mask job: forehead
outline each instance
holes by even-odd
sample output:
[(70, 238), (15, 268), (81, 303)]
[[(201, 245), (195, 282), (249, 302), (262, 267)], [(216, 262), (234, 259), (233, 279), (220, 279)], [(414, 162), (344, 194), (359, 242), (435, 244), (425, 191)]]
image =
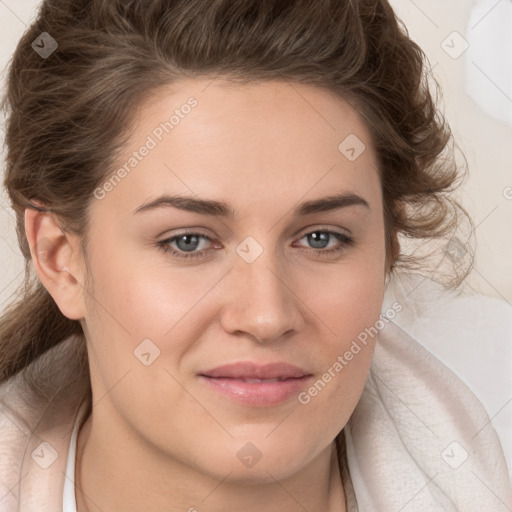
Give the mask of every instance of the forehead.
[[(186, 79), (153, 91), (140, 105), (138, 111), (136, 131), (148, 133), (155, 128), (155, 121), (166, 121), (176, 111), (173, 132), (196, 137), (196, 142), (205, 142), (213, 137), (241, 141), (257, 136), (258, 140), (271, 139), (273, 143), (267, 146), (282, 152), (288, 147), (298, 146), (300, 142), (310, 141), (305, 150), (322, 140), (330, 145), (351, 134), (358, 135), (365, 143), (370, 144), (370, 135), (360, 115), (344, 98), (324, 88), (286, 81), (272, 81), (244, 84), (239, 84), (220, 80)], [(192, 108), (186, 107), (192, 98), (196, 105)], [(185, 124), (187, 118), (192, 120)], [(186, 110), (184, 115), (180, 109)]]
[(326, 90), (308, 85), (279, 81), (245, 84), (240, 84), (200, 79), (188, 79), (156, 90), (139, 105), (128, 145), (118, 159), (114, 171), (124, 166), (122, 182), (110, 187), (109, 200), (132, 210), (136, 199), (151, 199), (164, 192), (201, 196), (244, 203), (273, 197), (274, 202), (291, 201), (328, 192), (332, 194), (341, 190), (375, 195), (378, 179), (376, 160), (368, 129), (358, 113), (343, 99)]

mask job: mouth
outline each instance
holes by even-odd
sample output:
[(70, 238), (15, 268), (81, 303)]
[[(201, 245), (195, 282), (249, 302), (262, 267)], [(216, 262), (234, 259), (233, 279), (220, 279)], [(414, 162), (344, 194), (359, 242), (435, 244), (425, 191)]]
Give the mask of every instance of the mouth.
[(274, 406), (284, 403), (303, 389), (313, 375), (296, 366), (285, 363), (275, 363), (260, 365), (255, 363), (239, 362), (212, 369), (198, 375), (201, 380), (213, 391), (228, 399), (247, 406), (256, 407), (267, 407)]

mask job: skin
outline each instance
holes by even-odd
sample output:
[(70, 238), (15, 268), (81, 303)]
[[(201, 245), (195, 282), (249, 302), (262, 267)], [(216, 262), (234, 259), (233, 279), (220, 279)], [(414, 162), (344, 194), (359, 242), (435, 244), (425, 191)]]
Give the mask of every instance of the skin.
[[(46, 237), (54, 249), (43, 258), (32, 252), (37, 273), (65, 316), (80, 320), (85, 330), (90, 363), (94, 407), (78, 436), (76, 479), (78, 511), (252, 511), (345, 510), (345, 501), (333, 441), (351, 415), (362, 392), (373, 354), (373, 339), (305, 406), (295, 397), (272, 407), (252, 407), (234, 402), (206, 386), (196, 373), (233, 361), (290, 362), (320, 378), (349, 347), (358, 334), (378, 319), (382, 305), (385, 275), (385, 245), (382, 197), (375, 155), (368, 130), (356, 111), (341, 99), (313, 86), (271, 82), (243, 86), (190, 78), (156, 92), (148, 98), (136, 117), (132, 138), (117, 162), (121, 166), (168, 114), (194, 96), (199, 104), (103, 199), (91, 198), (88, 256), (91, 286), (85, 293), (86, 267), (75, 236), (62, 232), (52, 214), (26, 210), (26, 233), (32, 247)], [(237, 212), (233, 220), (166, 207), (134, 215), (134, 209), (164, 193), (225, 201)], [(343, 192), (358, 194), (368, 202), (299, 217), (291, 215), (297, 204)], [(199, 238), (195, 252), (205, 250), (209, 257), (185, 259), (164, 252), (158, 243), (189, 228), (209, 238)], [(356, 134), (367, 148), (355, 161), (349, 161), (337, 148), (349, 134)], [(235, 251), (247, 236), (253, 237), (264, 251), (250, 264)], [(147, 338), (161, 351), (159, 357), (146, 367), (133, 352)], [(332, 235), (320, 246), (306, 234), (328, 230), (352, 236), (355, 244), (345, 246)], [(236, 455), (250, 441), (263, 456), (253, 467), (246, 467)], [(176, 239), (171, 248), (186, 255), (184, 240)], [(326, 249), (341, 247), (341, 252), (322, 256)]]

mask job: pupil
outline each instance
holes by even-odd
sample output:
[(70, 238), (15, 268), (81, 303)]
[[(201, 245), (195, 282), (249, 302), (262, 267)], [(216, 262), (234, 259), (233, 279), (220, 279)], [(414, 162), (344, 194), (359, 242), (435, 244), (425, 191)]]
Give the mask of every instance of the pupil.
[[(193, 250), (197, 248), (195, 247), (191, 247), (191, 245), (193, 246), (198, 243), (197, 239), (199, 238), (195, 235), (190, 235), (186, 234), (188, 235), (183, 235), (179, 238), (177, 242), (180, 249), (185, 250)], [(182, 247), (180, 247), (180, 242), (181, 240), (185, 240), (185, 245)]]
[[(321, 244), (327, 241), (329, 235), (327, 233), (319, 232), (315, 232), (309, 235), (310, 241), (315, 248), (322, 248), (326, 246)], [(320, 244), (321, 245), (314, 245), (316, 244)]]

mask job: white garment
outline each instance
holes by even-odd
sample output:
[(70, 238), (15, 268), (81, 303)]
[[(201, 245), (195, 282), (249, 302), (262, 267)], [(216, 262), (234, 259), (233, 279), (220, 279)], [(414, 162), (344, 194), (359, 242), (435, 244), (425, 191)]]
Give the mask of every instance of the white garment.
[(82, 407), (79, 411), (73, 429), (68, 453), (66, 471), (65, 470), (66, 477), (64, 482), (63, 499), (63, 512), (76, 512), (75, 475), (76, 445), (77, 447), (77, 436), (83, 414), (86, 410)]
[[(348, 464), (360, 512), (392, 512), (410, 510), (417, 512), (471, 512), (512, 510), (512, 489), (504, 455), (499, 439), (487, 412), (475, 394), (459, 376), (429, 351), (428, 345), (458, 347), (458, 358), (451, 361), (454, 367), (469, 354), (482, 363), (491, 347), (496, 347), (502, 361), (496, 368), (504, 385), (510, 382), (510, 372), (506, 370), (510, 353), (504, 333), (488, 327), (494, 300), (481, 296), (464, 297), (456, 293), (442, 291), (442, 287), (420, 275), (394, 279), (387, 290), (383, 310), (393, 302), (401, 304), (403, 308), (380, 332), (368, 380), (362, 395), (346, 427)], [(480, 340), (480, 354), (465, 350), (469, 337)], [(510, 310), (504, 307), (502, 314), (510, 319)], [(493, 368), (488, 368), (487, 376), (492, 375)], [(436, 333), (434, 340), (430, 338), (430, 332)], [(419, 340), (428, 340), (424, 347)], [(471, 328), (477, 332), (467, 335)], [(416, 340), (410, 333), (416, 331)]]
[(458, 291), (446, 291), (439, 285), (429, 280), (417, 280), (409, 276), (396, 277), (387, 289), (382, 310), (386, 311), (395, 300), (407, 305), (396, 317), (393, 321), (457, 375), (471, 390), (483, 404), (501, 441), (510, 474), (512, 475), (512, 312), (511, 305), (503, 300), (472, 293), (463, 294)]

